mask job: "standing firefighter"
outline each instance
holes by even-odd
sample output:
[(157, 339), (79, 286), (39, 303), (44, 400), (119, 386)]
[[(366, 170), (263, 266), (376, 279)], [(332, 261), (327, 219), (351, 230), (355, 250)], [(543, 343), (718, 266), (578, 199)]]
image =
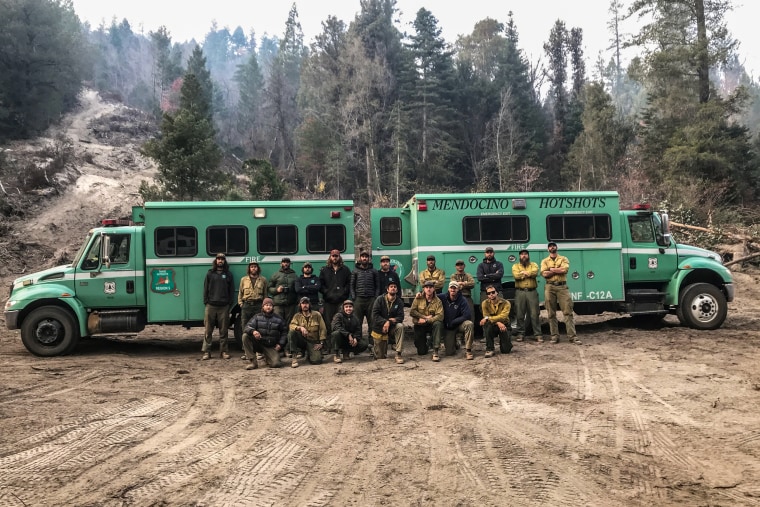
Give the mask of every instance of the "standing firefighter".
[(205, 332), (202, 350), (203, 354), (202, 360), (210, 360), (210, 352), (212, 345), (213, 330), (218, 327), (220, 338), (220, 356), (224, 359), (229, 359), (227, 339), (230, 320), (229, 314), (234, 295), (234, 284), (224, 252), (217, 254), (211, 269), (207, 272), (204, 282), (203, 299), (205, 307), (204, 321), (205, 327)]
[(569, 260), (565, 257), (557, 253), (558, 248), (556, 243), (550, 242), (548, 246), (549, 256), (543, 259), (541, 265), (541, 272), (546, 280), (545, 293), (545, 305), (549, 322), (551, 343), (559, 343), (559, 331), (556, 313), (558, 305), (562, 312), (569, 341), (578, 345), (582, 343), (576, 336), (573, 314), (573, 302), (566, 281), (570, 265)]

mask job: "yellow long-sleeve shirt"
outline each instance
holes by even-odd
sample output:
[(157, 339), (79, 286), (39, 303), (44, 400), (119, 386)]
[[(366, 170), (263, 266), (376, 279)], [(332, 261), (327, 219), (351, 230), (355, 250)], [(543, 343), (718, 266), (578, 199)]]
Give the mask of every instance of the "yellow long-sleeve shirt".
[(537, 286), (537, 278), (539, 270), (537, 263), (531, 261), (527, 266), (523, 266), (520, 262), (516, 263), (512, 266), (512, 272), (515, 283), (515, 288), (523, 289), (536, 288)]

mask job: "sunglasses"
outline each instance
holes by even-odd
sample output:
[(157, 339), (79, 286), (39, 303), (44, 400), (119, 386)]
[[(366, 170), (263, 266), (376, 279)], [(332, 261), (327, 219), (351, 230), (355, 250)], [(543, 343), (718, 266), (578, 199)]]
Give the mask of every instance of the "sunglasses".
[(489, 295), (493, 295), (496, 294), (496, 291), (487, 291), (488, 296)]

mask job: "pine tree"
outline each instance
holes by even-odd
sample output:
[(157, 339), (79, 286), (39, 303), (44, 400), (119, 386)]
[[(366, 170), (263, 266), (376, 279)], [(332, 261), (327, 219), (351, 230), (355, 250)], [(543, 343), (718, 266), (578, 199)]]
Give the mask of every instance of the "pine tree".
[[(214, 140), (215, 133), (209, 115), (209, 105), (206, 90), (194, 74), (185, 74), (181, 91), (180, 108), (176, 114), (164, 113), (161, 125), (161, 138), (147, 142), (143, 149), (146, 154), (158, 162), (159, 170), (157, 181), (160, 194), (169, 200), (192, 200), (215, 199), (226, 182), (224, 176), (217, 171), (221, 158), (221, 153)], [(149, 189), (141, 188), (141, 193), (146, 194)]]

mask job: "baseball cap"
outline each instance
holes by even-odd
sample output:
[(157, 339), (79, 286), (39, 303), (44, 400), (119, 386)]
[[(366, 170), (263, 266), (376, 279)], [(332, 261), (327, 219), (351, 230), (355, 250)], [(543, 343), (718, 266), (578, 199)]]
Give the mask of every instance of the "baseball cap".
[(494, 252), (494, 251), (493, 247), (489, 246), (485, 248), (485, 252)]
[(464, 260), (460, 259), (457, 259), (455, 263), (455, 265), (463, 265), (465, 264)]
[(529, 254), (529, 251), (526, 249), (522, 249), (519, 251), (519, 255), (520, 254), (524, 253)]
[(310, 303), (310, 299), (309, 298), (304, 296), (300, 299), (299, 304), (301, 303), (308, 302)]
[(550, 242), (547, 244), (547, 248), (552, 246), (557, 247), (557, 244), (554, 242)]
[(360, 258), (361, 256), (365, 256), (369, 257), (369, 252), (365, 251), (361, 251), (360, 254)]
[(342, 306), (352, 306), (353, 308), (354, 304), (353, 301), (350, 299), (346, 299), (342, 304)]
[(459, 284), (455, 281), (451, 281), (448, 286), (449, 288), (454, 287), (458, 289), (459, 289)]
[(308, 261), (303, 264), (303, 268), (310, 267), (312, 267), (312, 264)]
[(291, 259), (288, 257), (283, 257), (281, 260), (281, 262), (284, 262), (291, 263)]
[(432, 260), (435, 261), (436, 259), (434, 255), (428, 255), (427, 259), (428, 261)]
[(435, 282), (432, 280), (427, 280), (423, 283), (423, 287), (435, 287)]
[(273, 299), (268, 297), (266, 298), (264, 298), (262, 302), (262, 306), (266, 304), (274, 305), (273, 300)]
[(390, 280), (387, 285), (388, 288), (391, 285), (393, 285), (397, 287), (398, 289), (398, 283), (394, 280)]
[(390, 261), (390, 257), (387, 255), (382, 255), (380, 259), (382, 261), (386, 261), (384, 260)]

